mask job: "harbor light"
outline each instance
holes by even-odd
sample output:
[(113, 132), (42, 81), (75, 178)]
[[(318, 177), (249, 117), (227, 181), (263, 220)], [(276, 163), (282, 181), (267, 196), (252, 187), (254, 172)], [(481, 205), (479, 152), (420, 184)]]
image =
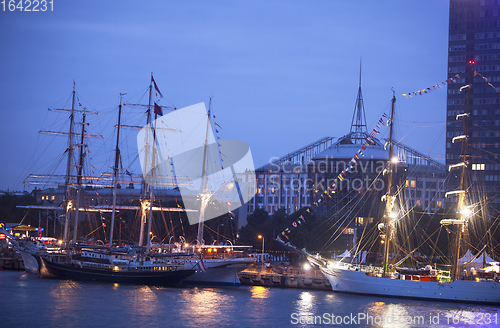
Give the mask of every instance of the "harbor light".
[(472, 210), (468, 207), (463, 207), (460, 212), (463, 216), (468, 217), (470, 217), (472, 214)]
[(311, 265), (310, 264), (306, 262), (305, 264), (304, 262), (303, 269), (306, 270), (310, 270), (311, 269)]
[(261, 239), (262, 239), (262, 266), (264, 266), (264, 243), (265, 239), (262, 235), (258, 235), (258, 238)]

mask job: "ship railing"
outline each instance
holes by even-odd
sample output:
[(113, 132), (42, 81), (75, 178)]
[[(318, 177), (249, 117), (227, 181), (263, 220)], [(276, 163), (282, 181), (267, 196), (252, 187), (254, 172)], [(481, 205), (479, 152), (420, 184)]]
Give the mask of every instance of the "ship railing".
[(338, 261), (336, 261), (328, 260), (331, 265), (331, 267), (339, 269), (354, 271), (368, 272), (372, 272), (377, 270), (381, 268), (370, 265), (354, 264)]

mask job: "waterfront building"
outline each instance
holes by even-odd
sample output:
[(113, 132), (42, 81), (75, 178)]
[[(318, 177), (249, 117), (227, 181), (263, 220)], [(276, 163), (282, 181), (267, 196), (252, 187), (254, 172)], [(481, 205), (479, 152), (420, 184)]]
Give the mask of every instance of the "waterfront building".
[[(350, 133), (338, 138), (326, 137), (290, 153), (263, 166), (256, 170), (257, 182), (257, 193), (244, 209), (247, 212), (239, 217), (244, 218), (258, 208), (264, 209), (271, 214), (282, 207), (289, 215), (303, 207), (313, 206), (317, 214), (330, 218), (335, 222), (347, 218), (343, 231), (347, 236), (346, 240), (351, 240), (357, 229), (380, 219), (385, 205), (380, 199), (386, 191), (386, 177), (382, 174), (388, 159), (388, 151), (384, 146), (388, 140), (384, 138), (379, 139), (372, 137), (373, 143), (369, 145), (360, 157), (358, 163), (345, 179), (335, 189), (328, 189), (331, 183), (347, 165), (370, 135), (368, 134), (360, 82)], [(400, 187), (399, 194), (403, 202), (399, 205), (407, 209), (417, 207), (431, 215), (444, 206), (444, 182), (446, 173), (444, 165), (401, 143), (394, 143), (397, 156), (396, 178)], [(245, 221), (241, 220), (240, 224), (245, 225)]]

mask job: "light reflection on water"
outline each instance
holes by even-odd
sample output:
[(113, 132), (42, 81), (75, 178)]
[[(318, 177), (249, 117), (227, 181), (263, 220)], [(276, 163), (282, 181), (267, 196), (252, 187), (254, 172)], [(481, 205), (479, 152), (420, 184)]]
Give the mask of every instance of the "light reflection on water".
[[(22, 310), (23, 315), (2, 315), (0, 327), (90, 327), (95, 326), (118, 327), (257, 327), (309, 326), (309, 320), (337, 317), (341, 319), (362, 314), (373, 317), (392, 318), (392, 320), (353, 323), (349, 325), (341, 324), (337, 326), (373, 327), (474, 327), (481, 314), (497, 315), (497, 321), (500, 320), (500, 307), (448, 303), (430, 302), (359, 296), (320, 291), (258, 287), (183, 287), (169, 288), (113, 284), (89, 283), (44, 279), (40, 279), (35, 275), (12, 271), (0, 271), (0, 308), (4, 314), (15, 314)], [(400, 321), (407, 318), (422, 317), (424, 322)], [(483, 321), (481, 327), (495, 327), (500, 325)], [(436, 324), (431, 324), (431, 319), (438, 317)], [(316, 324), (329, 325), (325, 321)]]

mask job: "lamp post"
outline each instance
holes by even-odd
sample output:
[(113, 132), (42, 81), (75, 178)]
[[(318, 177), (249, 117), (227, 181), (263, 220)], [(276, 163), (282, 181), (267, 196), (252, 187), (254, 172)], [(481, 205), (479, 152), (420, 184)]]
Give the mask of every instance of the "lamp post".
[(259, 235), (258, 238), (261, 239), (262, 239), (262, 266), (264, 266), (264, 244), (265, 238), (261, 235)]

